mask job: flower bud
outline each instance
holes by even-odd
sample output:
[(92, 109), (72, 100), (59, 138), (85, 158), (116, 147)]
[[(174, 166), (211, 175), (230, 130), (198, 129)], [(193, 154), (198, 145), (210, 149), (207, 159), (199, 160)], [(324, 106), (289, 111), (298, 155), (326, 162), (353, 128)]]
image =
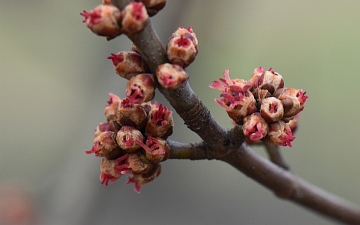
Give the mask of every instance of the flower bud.
[(253, 141), (259, 140), (266, 136), (269, 130), (268, 125), (265, 120), (261, 117), (260, 113), (256, 112), (244, 118), (244, 123), (242, 127), (244, 135)]
[(281, 75), (270, 68), (267, 72), (261, 67), (255, 69), (250, 81), (252, 85), (255, 89), (263, 89), (268, 90), (271, 94), (279, 88), (283, 88), (284, 86), (284, 81)]
[(137, 129), (140, 130), (145, 127), (146, 124), (148, 119), (148, 116), (142, 105), (138, 104), (132, 104), (132, 103), (128, 98), (124, 98), (121, 102), (118, 106), (118, 107), (115, 114), (116, 121), (122, 126), (132, 126)]
[(142, 73), (146, 73), (149, 71), (146, 64), (143, 60), (141, 56), (141, 55), (134, 51), (122, 51), (116, 54), (113, 53), (107, 58), (113, 61), (112, 62), (115, 68), (116, 73), (122, 77), (129, 80), (129, 79), (138, 74)]
[[(289, 126), (293, 134), (294, 134), (298, 127), (298, 121), (300, 114), (301, 113), (299, 113), (295, 115), (293, 119), (289, 120), (290, 121), (286, 123), (289, 125)], [(285, 120), (284, 122), (286, 122)]]
[(169, 157), (170, 153), (170, 149), (166, 141), (161, 138), (156, 138), (149, 136), (147, 138), (146, 144), (143, 143), (139, 141), (136, 142), (145, 150), (146, 156), (151, 162), (157, 163), (165, 160)]
[(184, 68), (194, 61), (195, 57), (198, 53), (198, 42), (196, 36), (191, 27), (187, 29), (181, 27), (172, 34), (172, 35), (169, 39), (168, 43), (166, 47), (166, 51), (169, 61), (173, 64), (177, 64), (183, 67)]
[(266, 137), (265, 136), (265, 141), (275, 144), (283, 146), (287, 146), (292, 147), (292, 146), (291, 142), (296, 138), (293, 136), (292, 137), (292, 132), (288, 124), (287, 124), (281, 120), (280, 121), (274, 122), (269, 124), (269, 131)]
[(99, 123), (96, 129), (95, 128), (94, 139), (102, 133), (106, 131), (115, 131), (113, 130), (112, 129), (108, 123)]
[(101, 162), (100, 169), (100, 178), (101, 184), (106, 184), (104, 185), (108, 186), (108, 181), (113, 182), (120, 178), (121, 174), (115, 172), (115, 169), (117, 164), (115, 160), (111, 160), (104, 158), (103, 157)]
[(304, 92), (300, 89), (288, 88), (281, 88), (274, 92), (273, 96), (281, 100), (282, 103), (284, 108), (284, 117), (291, 119), (297, 114), (304, 109), (304, 105), (308, 97), (309, 96), (305, 96), (306, 92)]
[(83, 21), (90, 30), (94, 33), (100, 36), (106, 36), (108, 40), (110, 40), (121, 34), (121, 30), (118, 22), (121, 20), (121, 15), (120, 11), (117, 7), (110, 5), (99, 5), (94, 9), (88, 12), (84, 10), (80, 15), (84, 16), (85, 18)]
[(189, 77), (185, 70), (180, 66), (176, 64), (172, 64), (166, 63), (159, 66), (156, 71), (156, 75), (157, 79), (161, 86), (167, 89), (175, 89), (179, 87), (181, 85), (188, 80)]
[(116, 137), (116, 141), (120, 148), (121, 148), (128, 153), (134, 152), (138, 149), (141, 147), (136, 143), (136, 140), (138, 140), (142, 142), (144, 141), (144, 137), (140, 131), (131, 126), (124, 126), (117, 132)]
[(145, 133), (148, 135), (155, 137), (160, 137), (164, 139), (165, 139), (172, 134), (173, 130), (174, 122), (173, 123), (172, 111), (167, 109), (167, 107), (166, 107), (161, 104), (157, 108), (157, 103), (156, 106), (152, 108), (149, 115), (149, 119), (145, 128)]
[(132, 104), (136, 104), (149, 101), (153, 99), (155, 94), (155, 81), (153, 75), (149, 74), (138, 74), (130, 79), (127, 84), (126, 93), (127, 98)]
[(121, 13), (122, 21), (122, 31), (125, 33), (129, 34), (133, 34), (138, 32), (144, 29), (148, 22), (148, 15), (145, 6), (140, 2), (130, 2), (124, 9)]
[(120, 156), (123, 152), (116, 143), (114, 139), (114, 132), (110, 131), (107, 131), (103, 132), (94, 139), (94, 144), (91, 150), (86, 151), (86, 154), (90, 154), (95, 153), (95, 156), (100, 157), (104, 157), (108, 159), (114, 159)]
[(269, 97), (262, 100), (261, 105), (260, 111), (262, 118), (263, 118), (268, 122), (274, 122), (279, 120), (283, 117), (284, 111), (283, 105), (282, 104), (280, 100), (274, 97)]
[(221, 99), (214, 99), (218, 104), (226, 110), (230, 118), (234, 120), (238, 124), (242, 124), (245, 117), (257, 111), (255, 98), (251, 92), (250, 93), (251, 86), (249, 82), (241, 79), (236, 79), (232, 80), (229, 76), (229, 70), (225, 70), (224, 75), (225, 79), (221, 78), (220, 79), (221, 82), (215, 81), (208, 87), (222, 91)]
[(110, 130), (114, 131), (120, 129), (120, 125), (116, 122), (116, 118), (115, 116), (118, 106), (121, 102), (121, 100), (117, 95), (110, 93), (109, 94), (109, 101), (106, 103), (109, 103), (105, 106), (104, 113), (110, 128)]
[(133, 177), (129, 177), (127, 184), (133, 183), (135, 184), (134, 189), (137, 193), (140, 193), (140, 190), (143, 185), (152, 181), (161, 174), (161, 166), (162, 165), (158, 164), (157, 165), (153, 167), (151, 171), (147, 174), (134, 174)]
[(149, 15), (149, 16), (153, 16), (162, 9), (163, 9), (166, 3), (166, 0), (140, 0), (145, 6)]
[(137, 152), (129, 154), (128, 161), (133, 174), (145, 174), (149, 172), (152, 168), (153, 167), (151, 163), (141, 151), (137, 151)]

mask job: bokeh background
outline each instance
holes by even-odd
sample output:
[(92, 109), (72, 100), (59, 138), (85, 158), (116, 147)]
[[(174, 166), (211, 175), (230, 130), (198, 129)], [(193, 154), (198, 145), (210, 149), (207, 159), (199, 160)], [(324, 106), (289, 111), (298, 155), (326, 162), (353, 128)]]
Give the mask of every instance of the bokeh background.
[[(125, 185), (125, 177), (107, 186), (101, 186), (98, 178), (100, 159), (85, 154), (85, 150), (91, 148), (94, 129), (98, 123), (104, 121), (103, 109), (110, 91), (124, 98), (126, 81), (116, 75), (111, 62), (106, 59), (109, 54), (129, 49), (131, 44), (124, 35), (109, 42), (92, 34), (82, 23), (81, 11), (93, 9), (100, 1), (96, 0), (60, 1), (19, 1), (1, 0), (0, 5), (0, 128), (0, 186), (5, 186), (1, 201), (12, 194), (29, 209), (36, 219), (24, 219), (30, 223), (12, 222), (2, 215), (4, 224), (189, 224), (338, 224), (290, 202), (277, 199), (271, 192), (224, 163), (215, 161), (169, 160), (163, 163), (162, 175), (153, 182), (144, 186), (140, 194), (134, 193), (133, 186)], [(187, 69), (190, 74), (190, 84), (220, 123), (230, 128), (231, 123), (225, 112), (213, 101), (220, 93), (207, 87), (212, 81), (221, 77), (224, 69), (230, 69), (230, 77), (249, 78), (257, 66), (271, 67), (285, 78), (285, 86), (304, 89), (309, 97), (305, 109), (300, 118), (300, 125), (292, 148), (282, 148), (283, 154), (293, 173), (318, 186), (360, 205), (360, 157), (359, 120), (360, 102), (359, 98), (360, 68), (360, 0), (337, 1), (333, 0), (305, 1), (207, 1), (203, 0), (191, 1), (169, 0), (164, 10), (152, 19), (161, 40), (165, 43), (167, 39), (178, 26), (192, 26), (199, 40), (199, 53), (194, 63)], [(184, 142), (200, 141), (198, 137), (184, 126), (182, 120), (175, 116), (175, 131), (171, 139)], [(21, 214), (17, 204), (6, 207), (15, 209), (12, 215)], [(9, 186), (19, 188), (21, 194), (11, 192)], [(166, 102), (158, 92), (155, 100)], [(254, 148), (260, 154), (265, 156), (263, 148)]]

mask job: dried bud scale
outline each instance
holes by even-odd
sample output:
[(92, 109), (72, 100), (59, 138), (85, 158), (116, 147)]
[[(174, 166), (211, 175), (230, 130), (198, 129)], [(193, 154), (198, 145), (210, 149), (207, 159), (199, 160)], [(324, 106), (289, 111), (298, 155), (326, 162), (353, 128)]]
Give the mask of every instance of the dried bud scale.
[(145, 144), (141, 142), (136, 142), (145, 150), (146, 156), (151, 162), (158, 163), (165, 160), (169, 157), (170, 153), (170, 149), (166, 141), (161, 138), (156, 138), (149, 136), (147, 138), (146, 144)]
[(167, 0), (140, 0), (145, 6), (149, 15), (149, 16), (153, 16), (157, 14), (157, 12), (158, 12), (165, 7), (166, 1)]
[(287, 146), (292, 147), (292, 146), (291, 142), (296, 139), (295, 138), (292, 134), (291, 127), (290, 129), (289, 125), (284, 122), (280, 120), (281, 121), (279, 121), (272, 123), (269, 124), (269, 130), (268, 134), (265, 138), (265, 141), (275, 144), (283, 146)]
[(141, 151), (137, 151), (137, 152), (129, 154), (128, 160), (129, 164), (129, 166), (131, 169), (133, 174), (144, 174), (149, 173), (153, 166), (152, 164)]
[(147, 114), (143, 107), (139, 104), (132, 104), (132, 102), (128, 99), (126, 98), (122, 100), (121, 104), (118, 105), (118, 108), (115, 115), (117, 122), (122, 126), (132, 126), (137, 129), (140, 130), (146, 125), (148, 119)]
[(110, 93), (109, 94), (109, 99), (106, 106), (105, 105), (104, 114), (110, 127), (110, 130), (118, 130), (120, 125), (116, 122), (116, 118), (115, 116), (118, 106), (121, 102), (121, 100), (117, 95)]
[(106, 36), (108, 40), (110, 40), (121, 34), (121, 29), (119, 25), (119, 21), (121, 21), (121, 14), (120, 10), (116, 7), (111, 5), (103, 4), (98, 6), (94, 9), (90, 11), (84, 11), (79, 14), (85, 17), (83, 21), (90, 30), (94, 33), (100, 36)]
[(114, 139), (114, 137), (115, 133), (111, 131), (106, 131), (101, 133), (96, 137), (95, 137), (93, 146), (91, 150), (86, 151), (87, 154), (91, 154), (93, 153), (98, 157), (104, 157), (109, 159), (113, 159), (119, 157), (122, 153), (122, 151), (116, 143)]
[(282, 89), (278, 89), (274, 94), (274, 97), (280, 99), (284, 107), (284, 117), (293, 117), (304, 109), (304, 105), (308, 97), (304, 95), (307, 93), (305, 91), (304, 93), (301, 89), (287, 88), (280, 88)]
[(159, 66), (158, 67), (156, 71), (156, 76), (158, 81), (161, 86), (167, 89), (175, 89), (179, 87), (181, 85), (188, 80), (189, 77), (185, 70), (180, 66), (176, 64), (172, 64), (166, 63)]
[(145, 6), (140, 2), (131, 2), (131, 3), (127, 5), (121, 13), (122, 23), (122, 30), (123, 32), (128, 34), (132, 34), (136, 33), (140, 31), (147, 25), (148, 21), (148, 15)]
[(134, 174), (133, 177), (129, 177), (127, 184), (134, 183), (134, 190), (138, 193), (140, 193), (140, 190), (143, 185), (152, 181), (161, 174), (161, 166), (162, 165), (158, 164), (147, 174)]

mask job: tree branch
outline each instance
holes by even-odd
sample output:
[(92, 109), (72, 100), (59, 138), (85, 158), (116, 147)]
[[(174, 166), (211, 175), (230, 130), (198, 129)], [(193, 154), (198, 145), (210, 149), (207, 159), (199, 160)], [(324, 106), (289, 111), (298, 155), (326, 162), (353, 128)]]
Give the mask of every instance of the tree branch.
[(278, 145), (276, 145), (266, 142), (264, 142), (265, 148), (269, 156), (269, 159), (274, 163), (282, 168), (286, 170), (289, 170), (289, 167), (284, 160), (281, 154), (280, 149)]
[[(182, 144), (177, 142), (167, 141), (171, 147), (171, 158), (184, 159), (217, 159), (228, 163), (237, 169), (271, 190), (278, 196), (282, 198), (291, 200), (305, 207), (337, 220), (351, 224), (360, 224), (360, 210), (358, 206), (355, 206), (306, 182), (287, 171), (256, 154), (247, 146), (243, 144), (244, 138), (240, 126), (235, 126), (232, 130), (228, 131), (216, 122), (208, 110), (195, 94), (187, 82), (175, 90), (167, 90), (161, 87), (158, 87), (160, 91), (167, 99), (175, 110), (184, 121), (189, 128), (200, 136), (203, 142), (196, 144)], [(153, 74), (159, 65), (168, 62), (165, 52), (165, 49), (152, 26), (150, 21), (144, 30), (133, 35), (128, 36), (134, 43), (137, 47)], [(112, 3), (117, 6), (123, 6), (127, 1), (122, 0), (112, 0)], [(274, 152), (271, 150), (270, 159)]]

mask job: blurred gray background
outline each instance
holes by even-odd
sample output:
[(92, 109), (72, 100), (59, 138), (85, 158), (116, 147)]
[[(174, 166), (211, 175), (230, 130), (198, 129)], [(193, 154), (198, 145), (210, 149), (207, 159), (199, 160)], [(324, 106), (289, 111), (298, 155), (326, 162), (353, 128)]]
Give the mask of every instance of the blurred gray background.
[[(83, 9), (90, 10), (99, 4), (100, 0), (26, 1), (1, 0), (0, 5), (0, 67), (1, 71), (0, 94), (0, 124), (1, 130), (0, 185), (16, 180), (34, 198), (33, 205), (37, 212), (37, 224), (80, 224), (303, 224), (337, 224), (292, 203), (278, 199), (270, 192), (225, 163), (213, 161), (168, 160), (162, 164), (162, 174), (153, 182), (144, 186), (140, 194), (134, 193), (132, 185), (125, 185), (125, 177), (107, 186), (101, 186), (99, 180), (99, 158), (84, 153), (92, 146), (93, 132), (98, 123), (104, 121), (103, 109), (110, 91), (124, 98), (126, 81), (115, 74), (111, 61), (106, 59), (110, 54), (129, 49), (131, 44), (124, 35), (109, 42), (104, 38), (95, 36), (81, 23), (82, 18), (79, 14)], [(360, 205), (360, 141), (359, 137), (360, 121), (359, 115), (360, 105), (359, 94), (360, 74), (360, 0), (337, 1), (333, 0), (305, 1), (207, 1), (203, 0), (191, 1), (169, 0), (165, 8), (152, 20), (161, 40), (165, 43), (167, 39), (178, 26), (192, 26), (199, 40), (199, 53), (194, 63), (187, 69), (190, 74), (190, 84), (220, 123), (230, 128), (232, 124), (226, 114), (214, 101), (220, 93), (207, 87), (212, 81), (222, 76), (224, 69), (230, 69), (230, 76), (249, 79), (255, 67), (262, 66), (266, 68), (271, 67), (285, 78), (285, 86), (304, 89), (309, 97), (304, 111), (301, 115), (299, 128), (292, 148), (285, 147), (281, 149), (293, 173), (316, 185)], [(188, 142), (200, 141), (198, 137), (184, 126), (182, 120), (175, 116), (175, 132), (170, 138), (177, 141)], [(265, 156), (263, 148), (254, 148), (258, 153)], [(156, 100), (165, 102), (158, 92)]]

